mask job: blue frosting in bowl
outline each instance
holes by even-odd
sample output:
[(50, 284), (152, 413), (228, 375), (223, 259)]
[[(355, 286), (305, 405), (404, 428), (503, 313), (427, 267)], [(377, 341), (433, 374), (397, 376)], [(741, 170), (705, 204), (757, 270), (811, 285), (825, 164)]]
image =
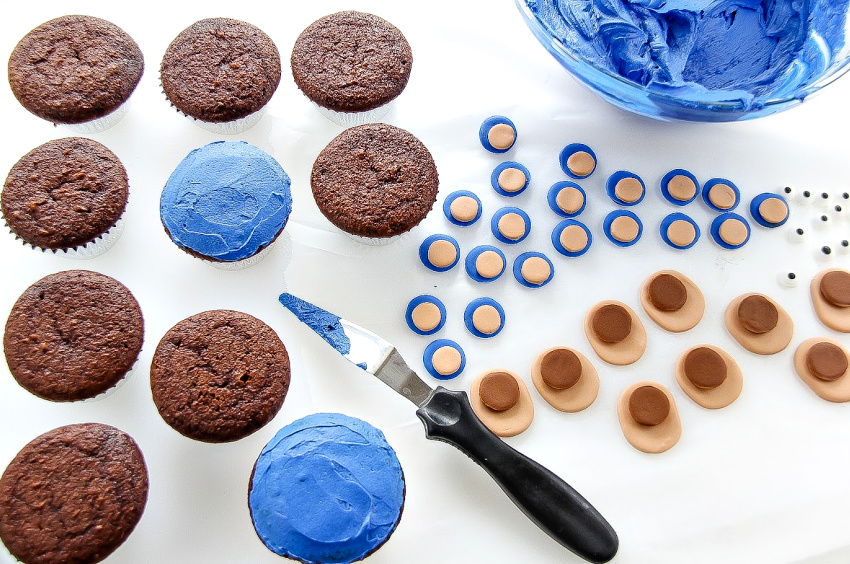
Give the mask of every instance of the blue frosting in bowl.
[[(610, 75), (619, 77), (666, 98), (687, 102), (682, 105), (721, 111), (735, 105), (748, 111), (786, 100), (804, 97), (810, 87), (846, 63), (845, 42), (845, 23), (849, 0), (521, 0), (554, 40), (569, 54)], [(689, 117), (683, 113), (672, 117)], [(610, 90), (610, 96), (621, 96)]]
[(275, 159), (263, 151), (245, 142), (217, 141), (192, 151), (177, 167), (169, 178), (162, 193), (160, 204), (161, 221), (176, 245), (215, 261), (231, 262), (251, 257), (275, 240), (286, 224), (292, 208), (289, 177)]
[(397, 457), (381, 432), (364, 421), (340, 414), (320, 413), (302, 418), (281, 429), (259, 455), (249, 487), (248, 503), (255, 530), (266, 546), (277, 554), (309, 563), (347, 563), (362, 559), (383, 544), (394, 530), (401, 516), (405, 492), (403, 473)]

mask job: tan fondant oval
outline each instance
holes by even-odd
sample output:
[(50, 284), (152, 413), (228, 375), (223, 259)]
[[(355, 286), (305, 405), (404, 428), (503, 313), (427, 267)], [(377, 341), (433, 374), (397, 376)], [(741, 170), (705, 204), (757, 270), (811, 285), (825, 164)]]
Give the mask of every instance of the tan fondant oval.
[(505, 150), (512, 146), (515, 140), (515, 134), (513, 129), (510, 125), (503, 124), (497, 124), (490, 128), (487, 135), (488, 141), (492, 147), (498, 150)]
[(509, 437), (514, 436), (526, 430), (530, 425), (534, 416), (534, 409), (532, 399), (526, 385), (519, 376), (508, 370), (498, 369), (491, 372), (505, 372), (515, 378), (519, 387), (520, 395), (518, 403), (506, 411), (495, 411), (484, 405), (481, 400), (479, 391), (481, 381), (490, 371), (486, 372), (478, 376), (472, 383), (469, 395), (469, 400), (478, 418), (495, 434), (501, 437)]
[[(637, 361), (645, 352), (647, 341), (646, 331), (638, 317), (630, 307), (620, 301), (608, 300), (594, 305), (585, 317), (585, 333), (593, 349), (602, 360), (615, 365), (628, 365)], [(592, 319), (595, 312), (600, 308), (610, 304), (614, 304), (622, 306), (629, 313), (632, 323), (631, 331), (627, 337), (619, 343), (606, 343), (597, 337), (592, 327)]]
[(444, 239), (437, 239), (429, 246), (427, 255), (430, 263), (436, 267), (441, 268), (446, 268), (453, 264), (457, 259), (457, 250), (451, 242)]
[(708, 194), (708, 198), (712, 205), (721, 210), (727, 210), (733, 207), (737, 199), (734, 190), (726, 184), (718, 183), (711, 187)]
[(596, 161), (591, 154), (585, 151), (577, 151), (570, 155), (567, 160), (567, 167), (574, 175), (584, 177), (590, 175), (594, 170), (596, 166)]
[(773, 300), (767, 296), (764, 296), (776, 307), (778, 314), (778, 321), (776, 327), (765, 333), (758, 334), (750, 332), (741, 325), (738, 316), (738, 307), (745, 298), (749, 296), (762, 294), (749, 293), (735, 298), (728, 306), (725, 313), (725, 324), (729, 332), (738, 343), (748, 350), (757, 354), (768, 355), (774, 354), (786, 348), (790, 342), (793, 335), (793, 321), (787, 312)]
[(835, 380), (831, 381), (822, 380), (813, 374), (807, 365), (806, 356), (810, 349), (816, 344), (822, 342), (827, 342), (837, 346), (850, 358), (847, 350), (840, 342), (824, 337), (818, 337), (805, 340), (798, 346), (794, 354), (794, 366), (797, 373), (802, 380), (807, 385), (820, 397), (828, 401), (839, 403), (850, 401), (850, 374), (846, 373)]
[(584, 204), (585, 199), (581, 191), (580, 191), (574, 187), (568, 186), (559, 191), (556, 196), (556, 203), (559, 208), (566, 213), (573, 214), (579, 211)]
[(498, 176), (498, 185), (506, 192), (512, 193), (520, 191), (525, 185), (527, 181), (527, 178), (521, 169), (508, 167), (502, 170)]
[[(533, 363), (531, 372), (533, 384), (542, 397), (551, 405), (560, 411), (572, 413), (584, 410), (594, 402), (598, 394), (599, 388), (599, 378), (596, 369), (584, 355), (574, 349), (566, 347), (552, 347), (542, 352)], [(581, 364), (581, 374), (578, 381), (567, 389), (559, 390), (551, 387), (544, 382), (541, 371), (542, 359), (550, 352), (560, 348), (572, 351), (578, 358)]]
[[(742, 390), (743, 384), (743, 377), (740, 367), (730, 355), (718, 347), (706, 344), (691, 347), (681, 355), (676, 365), (675, 372), (676, 379), (683, 391), (697, 404), (708, 409), (718, 409), (728, 406), (738, 398)], [(689, 380), (684, 371), (684, 362), (689, 352), (700, 347), (707, 347), (721, 356), (727, 368), (726, 378), (718, 387), (711, 389), (703, 389), (696, 386)]]
[(850, 333), (850, 307), (846, 308), (836, 306), (828, 302), (824, 297), (820, 290), (820, 283), (826, 273), (833, 271), (843, 271), (843, 269), (837, 268), (831, 268), (818, 273), (813, 279), (811, 285), (811, 298), (816, 315), (821, 322), (828, 327), (834, 330), (845, 333)]
[[(677, 408), (673, 396), (667, 388), (656, 382), (642, 381), (631, 385), (624, 390), (619, 399), (617, 405), (618, 416), (623, 433), (628, 442), (635, 448), (646, 453), (655, 454), (664, 452), (676, 444), (681, 436), (682, 427)], [(629, 411), (628, 402), (634, 390), (647, 385), (660, 389), (667, 396), (670, 406), (670, 410), (666, 419), (660, 425), (648, 426), (639, 424), (632, 417)]]
[(467, 196), (459, 196), (452, 201), (450, 205), (450, 212), (453, 218), (460, 222), (470, 222), (478, 215), (479, 209), (479, 204), (474, 198)]
[(560, 235), (559, 240), (562, 246), (569, 252), (576, 253), (586, 248), (589, 240), (586, 231), (578, 225), (573, 224), (564, 228)]
[(689, 201), (696, 195), (696, 186), (692, 179), (687, 176), (679, 174), (672, 177), (668, 182), (667, 186), (668, 192), (673, 199), (680, 201)]
[[(662, 270), (648, 277), (641, 289), (640, 301), (643, 308), (649, 317), (657, 324), (664, 329), (671, 332), (683, 332), (691, 329), (699, 323), (703, 316), (705, 309), (705, 300), (701, 291), (695, 283), (687, 277), (679, 272), (672, 270)], [(654, 306), (649, 298), (649, 285), (654, 278), (662, 274), (668, 274), (680, 280), (686, 288), (687, 296), (685, 303), (679, 310), (668, 312), (660, 310)]]

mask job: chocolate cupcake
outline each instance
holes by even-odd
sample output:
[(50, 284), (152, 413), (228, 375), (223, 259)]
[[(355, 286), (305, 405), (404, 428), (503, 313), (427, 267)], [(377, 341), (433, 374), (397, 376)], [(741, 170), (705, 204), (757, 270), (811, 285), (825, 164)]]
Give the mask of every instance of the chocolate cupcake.
[(159, 343), (153, 357), (150, 376), (153, 399), (162, 418), (173, 428), (185, 436), (196, 440), (215, 443), (235, 441), (253, 433), (271, 420), (282, 406), (290, 382), (290, 364), (286, 348), (272, 329), (260, 320), (238, 311), (213, 310), (194, 315), (180, 322), (169, 330)]
[(363, 238), (370, 238), (365, 242), (379, 243), (383, 240), (407, 232), (422, 221), (435, 203), (438, 189), (438, 175), (431, 153), (417, 138), (405, 130), (386, 124), (367, 124), (345, 130), (323, 149), (313, 165), (311, 180), (313, 195), (320, 210), (330, 222), (347, 233)]
[(57, 124), (85, 124), (82, 130), (88, 132), (102, 131), (117, 122), (123, 114), (124, 106), (140, 80), (144, 66), (142, 53), (131, 37), (119, 27), (105, 20), (89, 16), (69, 15), (51, 20), (33, 29), (16, 45), (9, 59), (8, 69), (10, 86), (15, 96), (26, 109), (37, 116)]
[(138, 303), (126, 287), (108, 276), (84, 270), (72, 270), (49, 275), (36, 282), (21, 295), (13, 307), (6, 324), (3, 344), (6, 358), (11, 374), (21, 386), (39, 397), (53, 401), (75, 401), (94, 397), (107, 391), (124, 378), (135, 362), (141, 349), (143, 338), (143, 318)]
[(405, 499), (405, 483), (403, 471), (396, 455), (381, 431), (361, 420), (340, 414), (320, 413), (302, 418), (281, 429), (263, 449), (255, 464), (248, 487), (248, 503), (254, 527), (260, 539), (273, 553), (305, 563), (347, 564), (365, 558), (386, 543), (400, 521)]
[(276, 90), (281, 76), (280, 53), (271, 38), (258, 28), (246, 22), (227, 18), (211, 18), (196, 22), (181, 32), (169, 45), (161, 62), (160, 75), (163, 92), (174, 107), (185, 115), (194, 119), (198, 125), (217, 133), (232, 134), (246, 130), (255, 124), (261, 116), (260, 110), (264, 108)]
[(213, 264), (227, 268), (237, 268), (249, 266), (261, 260), (265, 251), (283, 231), (292, 208), (289, 177), (275, 159), (263, 151), (245, 142), (216, 141), (193, 151), (179, 164), (168, 180), (161, 195), (160, 208), (161, 221), (166, 231), (176, 245), (189, 254)]
[(79, 258), (93, 257), (109, 249), (123, 230), (121, 218), (126, 206), (129, 192), (127, 173), (119, 158), (107, 148), (99, 143), (85, 138), (73, 137), (50, 141), (29, 152), (14, 165), (6, 179), (0, 198), (3, 216), (11, 232), (25, 243), (42, 250), (60, 251)]
[(43, 434), (26, 445), (9, 464), (0, 480), (0, 537), (11, 554), (25, 564), (93, 564), (106, 558), (128, 538), (142, 516), (148, 496), (148, 474), (143, 456), (138, 446), (129, 435), (111, 426), (95, 423), (63, 426)]
[(291, 68), (296, 84), (326, 117), (341, 125), (353, 125), (380, 120), (388, 110), (388, 103), (397, 97), (407, 85), (412, 65), (412, 54), (410, 46), (401, 32), (390, 23), (375, 15), (353, 11), (345, 11), (332, 14), (319, 19), (306, 28), (297, 39), (291, 55)]

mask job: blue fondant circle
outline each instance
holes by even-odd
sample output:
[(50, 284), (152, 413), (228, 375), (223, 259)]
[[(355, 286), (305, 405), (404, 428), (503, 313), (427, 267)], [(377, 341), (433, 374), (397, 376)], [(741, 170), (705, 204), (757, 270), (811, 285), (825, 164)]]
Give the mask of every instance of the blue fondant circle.
[[(528, 237), (531, 229), (531, 219), (525, 211), (515, 207), (504, 207), (497, 211), (492, 218), (491, 223), (491, 230), (495, 238), (501, 242), (507, 244), (515, 244), (519, 243)], [(510, 239), (504, 236), (499, 230), (498, 224), (502, 217), (510, 213), (514, 213), (520, 216), (523, 220), (525, 224), (525, 232), (519, 239), (515, 240)]]
[[(528, 187), (530, 182), (530, 172), (525, 166), (520, 163), (513, 161), (505, 161), (496, 166), (491, 174), (491, 186), (500, 195), (508, 197), (513, 197), (518, 195), (525, 191)], [(499, 184), (498, 180), (501, 173), (507, 169), (516, 169), (522, 172), (525, 177), (525, 183), (519, 190), (512, 192), (504, 190)]]
[[(505, 270), (507, 263), (506, 257), (502, 251), (494, 246), (486, 245), (482, 245), (472, 249), (465, 259), (465, 269), (470, 278), (471, 278), (477, 282), (491, 282), (499, 278)], [(476, 260), (482, 253), (489, 250), (496, 253), (501, 257), (503, 264), (502, 270), (494, 278), (484, 278), (478, 274), (476, 267)]]
[[(639, 241), (642, 235), (643, 229), (642, 223), (638, 216), (630, 211), (626, 210), (616, 210), (609, 213), (606, 217), (603, 223), (603, 230), (607, 238), (616, 245), (622, 247), (628, 247), (633, 245)], [(638, 224), (638, 232), (636, 237), (631, 241), (626, 242), (620, 241), (614, 238), (611, 232), (611, 226), (614, 220), (624, 216), (632, 218)]]
[[(587, 198), (586, 193), (577, 183), (570, 181), (561, 181), (554, 184), (550, 189), (547, 195), (547, 199), (550, 207), (555, 213), (563, 217), (569, 218), (578, 216), (585, 210), (587, 203)], [(579, 191), (584, 199), (581, 206), (575, 213), (569, 213), (560, 208), (557, 203), (557, 196), (562, 190), (568, 188), (573, 188)]]
[[(507, 117), (498, 115), (494, 115), (484, 120), (479, 130), (479, 139), (483, 147), (488, 151), (494, 153), (504, 153), (510, 150), (516, 142), (517, 136), (517, 131), (513, 122)], [(514, 141), (508, 148), (502, 149), (497, 149), (490, 144), (488, 136), (491, 129), (495, 126), (500, 124), (505, 124), (511, 127), (514, 133)]]
[[(681, 213), (672, 213), (665, 217), (662, 221), (660, 228), (660, 234), (664, 242), (672, 248), (683, 250), (688, 249), (695, 245), (701, 234), (699, 227), (695, 221), (690, 217)], [(667, 231), (672, 223), (679, 220), (688, 222), (692, 225), (695, 231), (694, 239), (689, 244), (682, 246), (674, 244), (669, 238)]]
[[(442, 380), (447, 380), (455, 378), (462, 373), (465, 367), (466, 361), (465, 353), (457, 342), (447, 339), (438, 339), (429, 344), (424, 351), (423, 362), (428, 373), (435, 378)], [(461, 364), (457, 371), (448, 375), (444, 375), (437, 372), (433, 365), (433, 357), (437, 350), (444, 347), (449, 347), (453, 348), (459, 352), (461, 357)]]
[[(616, 172), (609, 177), (606, 183), (606, 191), (610, 199), (619, 205), (626, 206), (633, 206), (639, 204), (644, 198), (646, 194), (646, 187), (644, 181), (637, 175), (631, 172), (622, 170)], [(616, 186), (622, 179), (633, 178), (639, 182), (642, 188), (642, 192), (639, 198), (634, 202), (625, 202), (616, 196)]]
[[(592, 175), (595, 171), (598, 164), (598, 160), (593, 150), (587, 145), (579, 143), (572, 143), (563, 148), (559, 156), (559, 161), (562, 169), (569, 177), (576, 179), (582, 179), (587, 178)], [(567, 165), (567, 162), (570, 156), (581, 151), (583, 151), (591, 155), (594, 161), (594, 167), (588, 175), (577, 175), (572, 172)]]
[[(482, 216), (482, 204), (477, 195), (470, 191), (462, 190), (458, 190), (448, 195), (445, 200), (443, 206), (443, 210), (446, 217), (452, 224), (459, 226), (468, 226), (473, 224)], [(476, 216), (471, 220), (467, 222), (460, 221), (454, 218), (451, 213), (451, 206), (455, 199), (463, 196), (470, 197), (476, 201), (478, 205), (478, 210)]]
[[(505, 320), (505, 313), (503, 307), (492, 298), (484, 297), (472, 301), (466, 308), (464, 314), (464, 321), (467, 328), (474, 336), (481, 338), (490, 338), (496, 336), (504, 328)], [(493, 334), (485, 334), (476, 329), (473, 322), (473, 315), (476, 309), (484, 305), (489, 305), (495, 308), (499, 314), (501, 321), (499, 328)]]
[[(449, 270), (455, 266), (458, 262), (460, 257), (460, 248), (458, 242), (452, 237), (448, 235), (436, 234), (426, 238), (420, 246), (419, 251), (419, 257), (424, 266), (436, 272), (444, 272)], [(443, 267), (439, 267), (430, 262), (428, 255), (429, 250), (431, 245), (438, 241), (447, 241), (454, 246), (456, 253), (455, 259), (450, 265)]]
[[(539, 288), (549, 283), (554, 278), (554, 266), (551, 260), (542, 253), (538, 252), (526, 252), (519, 255), (515, 260), (513, 266), (513, 274), (516, 280), (522, 285), (529, 288)], [(548, 263), (550, 269), (550, 273), (547, 279), (541, 283), (537, 284), (531, 283), (523, 278), (521, 270), (524, 262), (531, 258), (540, 258), (544, 260)]]
[[(552, 232), (551, 240), (554, 247), (561, 254), (568, 257), (577, 257), (583, 255), (590, 247), (592, 243), (592, 234), (585, 224), (573, 219), (566, 219), (559, 223)], [(581, 250), (573, 252), (568, 250), (561, 244), (560, 239), (562, 232), (571, 225), (577, 226), (584, 230), (587, 236), (587, 245)]]
[(785, 224), (790, 216), (790, 212), (786, 216), (780, 223), (771, 223), (765, 220), (759, 210), (760, 205), (765, 201), (769, 199), (773, 199), (780, 200), (785, 205), (786, 209), (789, 209), (788, 204), (784, 197), (776, 194), (766, 193), (762, 193), (753, 198), (750, 204), (750, 213), (753, 219), (760, 225), (769, 228), (774, 228)]
[[(410, 329), (414, 332), (420, 335), (430, 335), (439, 331), (445, 324), (447, 316), (447, 311), (442, 301), (432, 295), (425, 294), (416, 297), (409, 302), (405, 316), (406, 321)], [(424, 303), (432, 303), (439, 309), (441, 317), (440, 321), (436, 327), (429, 331), (423, 331), (416, 326), (413, 321), (412, 315), (415, 308)]]

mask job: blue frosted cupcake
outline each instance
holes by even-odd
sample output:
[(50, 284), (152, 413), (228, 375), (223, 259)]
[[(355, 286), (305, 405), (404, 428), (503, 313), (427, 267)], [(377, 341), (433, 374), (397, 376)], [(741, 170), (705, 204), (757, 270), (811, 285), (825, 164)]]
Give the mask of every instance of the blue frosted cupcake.
[(276, 160), (263, 151), (245, 142), (216, 141), (193, 151), (180, 163), (168, 180), (161, 196), (160, 209), (162, 223), (174, 243), (184, 251), (196, 257), (224, 267), (248, 266), (259, 261), (265, 251), (284, 229), (292, 208), (289, 177)]
[(260, 453), (249, 482), (248, 503), (254, 527), (260, 539), (273, 553), (307, 563), (348, 563), (363, 559), (386, 542), (395, 529), (401, 517), (405, 496), (404, 474), (396, 455), (381, 431), (361, 420), (340, 414), (320, 413), (302, 418), (281, 429)]

